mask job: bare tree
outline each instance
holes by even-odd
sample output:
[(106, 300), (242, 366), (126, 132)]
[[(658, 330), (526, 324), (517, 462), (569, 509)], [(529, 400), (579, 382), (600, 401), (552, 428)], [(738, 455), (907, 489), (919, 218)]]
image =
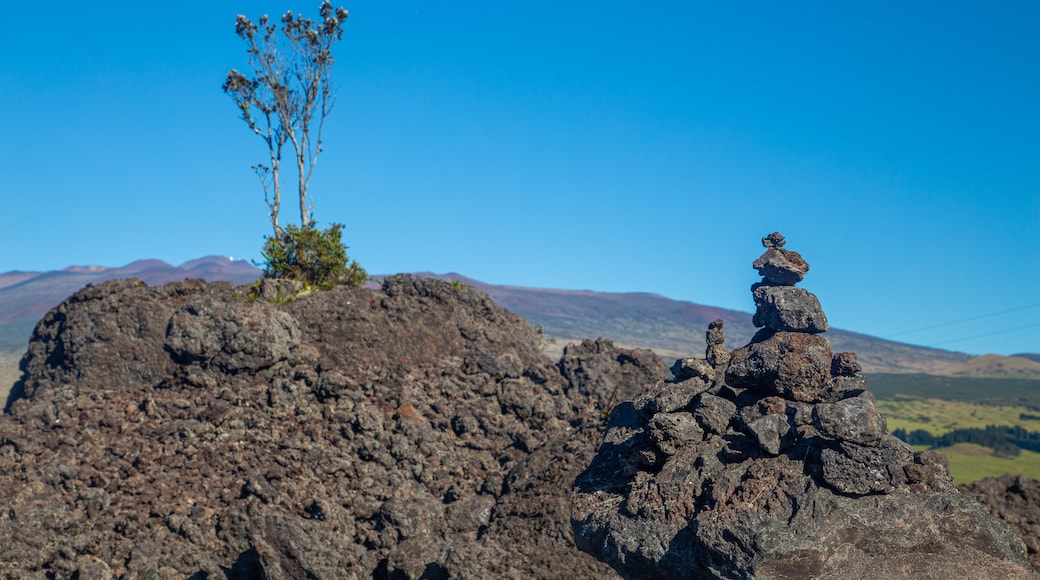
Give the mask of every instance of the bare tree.
[(328, 0), (319, 6), (320, 21), (315, 21), (287, 11), (281, 18), (280, 27), (265, 14), (256, 23), (238, 14), (235, 25), (237, 35), (247, 43), (249, 60), (254, 76), (248, 77), (233, 68), (227, 75), (223, 88), (239, 108), (243, 119), (254, 133), (263, 139), (268, 148), (269, 164), (253, 165), (263, 187), (271, 221), (276, 237), (283, 233), (278, 221), (281, 201), (281, 166), (283, 146), (291, 143), (296, 162), (301, 228), (306, 228), (312, 223), (311, 212), (307, 197), (310, 179), (322, 149), (322, 134), (324, 123), (334, 104), (335, 95), (330, 85), (330, 73), (334, 60), (331, 53), (332, 45), (343, 37), (342, 27), (349, 14), (343, 7), (334, 9)]

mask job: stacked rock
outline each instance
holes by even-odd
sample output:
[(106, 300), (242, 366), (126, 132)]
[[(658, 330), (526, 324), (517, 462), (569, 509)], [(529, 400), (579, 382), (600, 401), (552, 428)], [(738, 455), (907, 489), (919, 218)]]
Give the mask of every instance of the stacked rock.
[(829, 327), (826, 317), (816, 296), (794, 285), (803, 279), (810, 267), (799, 253), (784, 249), (785, 239), (779, 232), (775, 232), (761, 240), (767, 250), (752, 265), (763, 277), (763, 281), (752, 286), (756, 310), (753, 321), (756, 327), (766, 327), (772, 330), (817, 333), (827, 331)]
[(723, 319), (717, 319), (710, 323), (706, 335), (707, 348), (706, 349), (705, 358), (709, 364), (716, 368), (723, 367), (729, 363), (730, 359), (730, 354), (725, 342), (723, 331)]
[(756, 302), (755, 324), (763, 327), (747, 346), (729, 353), (724, 346), (721, 321), (712, 322), (707, 334), (707, 359), (680, 359), (672, 369), (675, 379), (652, 387), (634, 401), (614, 407), (598, 455), (576, 480), (571, 514), (577, 546), (614, 567), (625, 578), (704, 577), (944, 577), (956, 575), (968, 562), (981, 576), (1017, 576), (1025, 563), (1023, 542), (954, 487), (940, 456), (917, 451), (887, 433), (886, 421), (876, 407), (853, 353), (834, 353), (822, 334), (829, 326), (816, 296), (795, 286), (810, 268), (798, 253), (784, 249), (784, 236), (774, 232), (762, 240), (767, 250), (754, 264), (764, 279), (751, 288)]

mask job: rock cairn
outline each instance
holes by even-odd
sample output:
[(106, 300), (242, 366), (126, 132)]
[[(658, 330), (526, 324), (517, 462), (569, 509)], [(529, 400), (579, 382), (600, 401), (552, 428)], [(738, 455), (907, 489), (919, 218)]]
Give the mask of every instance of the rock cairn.
[(708, 326), (706, 359), (680, 359), (672, 369), (675, 379), (658, 384), (637, 399), (613, 408), (600, 451), (586, 471), (576, 479), (572, 513), (576, 543), (628, 578), (705, 577), (737, 578), (816, 577), (1030, 577), (1021, 538), (954, 487), (940, 455), (917, 451), (887, 433), (886, 421), (875, 405), (854, 353), (835, 353), (821, 335), (829, 327), (817, 297), (797, 286), (810, 268), (800, 254), (786, 249), (784, 236), (775, 232), (761, 240), (767, 251), (753, 263), (764, 279), (751, 287), (756, 306), (754, 323), (761, 328), (748, 345), (729, 353), (724, 346), (721, 320)]

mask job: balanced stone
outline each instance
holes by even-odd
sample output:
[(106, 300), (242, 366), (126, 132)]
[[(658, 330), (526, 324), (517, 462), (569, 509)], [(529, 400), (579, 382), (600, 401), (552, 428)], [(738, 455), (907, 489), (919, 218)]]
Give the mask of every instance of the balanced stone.
[(786, 242), (785, 238), (780, 232), (774, 232), (762, 238), (762, 245), (767, 248), (782, 248)]
[(716, 345), (724, 343), (723, 327), (724, 323), (722, 319), (717, 319), (710, 323), (706, 335), (706, 343), (709, 345)]
[(769, 248), (757, 259), (753, 262), (753, 266), (764, 278), (766, 283), (778, 285), (794, 285), (801, 281), (809, 269), (809, 265), (798, 252), (779, 248)]
[[(832, 379), (830, 372), (833, 354), (830, 344), (826, 339), (814, 334), (789, 332), (777, 332), (766, 337), (759, 337), (746, 347), (734, 351), (725, 378), (728, 385), (754, 389), (760, 392), (779, 395), (790, 400), (809, 402), (817, 402)], [(760, 330), (760, 334), (769, 332)]]
[(832, 363), (832, 373), (835, 377), (846, 376), (853, 376), (862, 370), (861, 366), (858, 362), (857, 357), (855, 352), (840, 352), (835, 354)]
[(723, 319), (717, 319), (709, 324), (709, 328), (706, 334), (706, 341), (707, 345), (705, 357), (708, 363), (715, 367), (727, 365), (730, 359), (730, 354), (725, 342), (723, 331)]
[[(575, 545), (608, 563), (625, 578), (756, 578), (961, 577), (1029, 577), (1025, 545), (1007, 525), (990, 517), (977, 502), (957, 491), (939, 455), (918, 451), (887, 433), (887, 422), (876, 405), (853, 352), (835, 353), (820, 333), (829, 327), (817, 297), (795, 285), (809, 268), (797, 253), (783, 250), (784, 236), (774, 232), (762, 240), (767, 252), (755, 264), (766, 280), (751, 287), (757, 307), (754, 325), (764, 327), (742, 348), (726, 352), (720, 319), (708, 326), (706, 359), (682, 359), (672, 368), (678, 381), (661, 381), (628, 405), (620, 405), (611, 413), (601, 448), (587, 470), (576, 478), (571, 511)], [(717, 365), (716, 354), (729, 358), (727, 364)]]
[(817, 297), (804, 289), (792, 286), (773, 286), (757, 284), (752, 287), (756, 310), (752, 323), (757, 327), (765, 327), (778, 331), (818, 333), (827, 331), (830, 327)]

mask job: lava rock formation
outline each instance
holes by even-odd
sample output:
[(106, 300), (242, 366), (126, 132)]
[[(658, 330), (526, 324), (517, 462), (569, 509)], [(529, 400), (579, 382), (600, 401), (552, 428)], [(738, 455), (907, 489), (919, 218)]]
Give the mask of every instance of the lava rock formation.
[(617, 577), (610, 568), (574, 548), (569, 518), (569, 489), (594, 452), (611, 399), (632, 398), (667, 375), (662, 362), (649, 351), (620, 349), (603, 340), (570, 345), (559, 364), (541, 355), (539, 334), (520, 318), (497, 307), (485, 294), (464, 285), (399, 276), (385, 279), (380, 290), (342, 289), (306, 295), (276, 307), (230, 284), (194, 280), (150, 287), (136, 280), (111, 281), (83, 289), (49, 312), (36, 328), (22, 364), (23, 375), (0, 418), (0, 578), (446, 578)]
[(785, 238), (776, 232), (762, 240), (767, 251), (753, 264), (764, 280), (752, 287), (756, 308), (754, 323), (762, 328), (747, 346), (724, 355), (721, 320), (708, 327), (706, 360), (684, 358), (673, 367), (674, 380), (660, 383), (634, 400), (613, 408), (601, 447), (588, 468), (575, 481), (572, 518), (577, 546), (614, 567), (624, 578), (1032, 578), (1021, 537), (954, 486), (941, 457), (929, 452), (918, 452), (887, 433), (886, 421), (874, 404), (853, 353), (835, 353), (821, 335), (829, 326), (816, 296), (795, 286), (810, 268), (798, 253), (784, 249)]

